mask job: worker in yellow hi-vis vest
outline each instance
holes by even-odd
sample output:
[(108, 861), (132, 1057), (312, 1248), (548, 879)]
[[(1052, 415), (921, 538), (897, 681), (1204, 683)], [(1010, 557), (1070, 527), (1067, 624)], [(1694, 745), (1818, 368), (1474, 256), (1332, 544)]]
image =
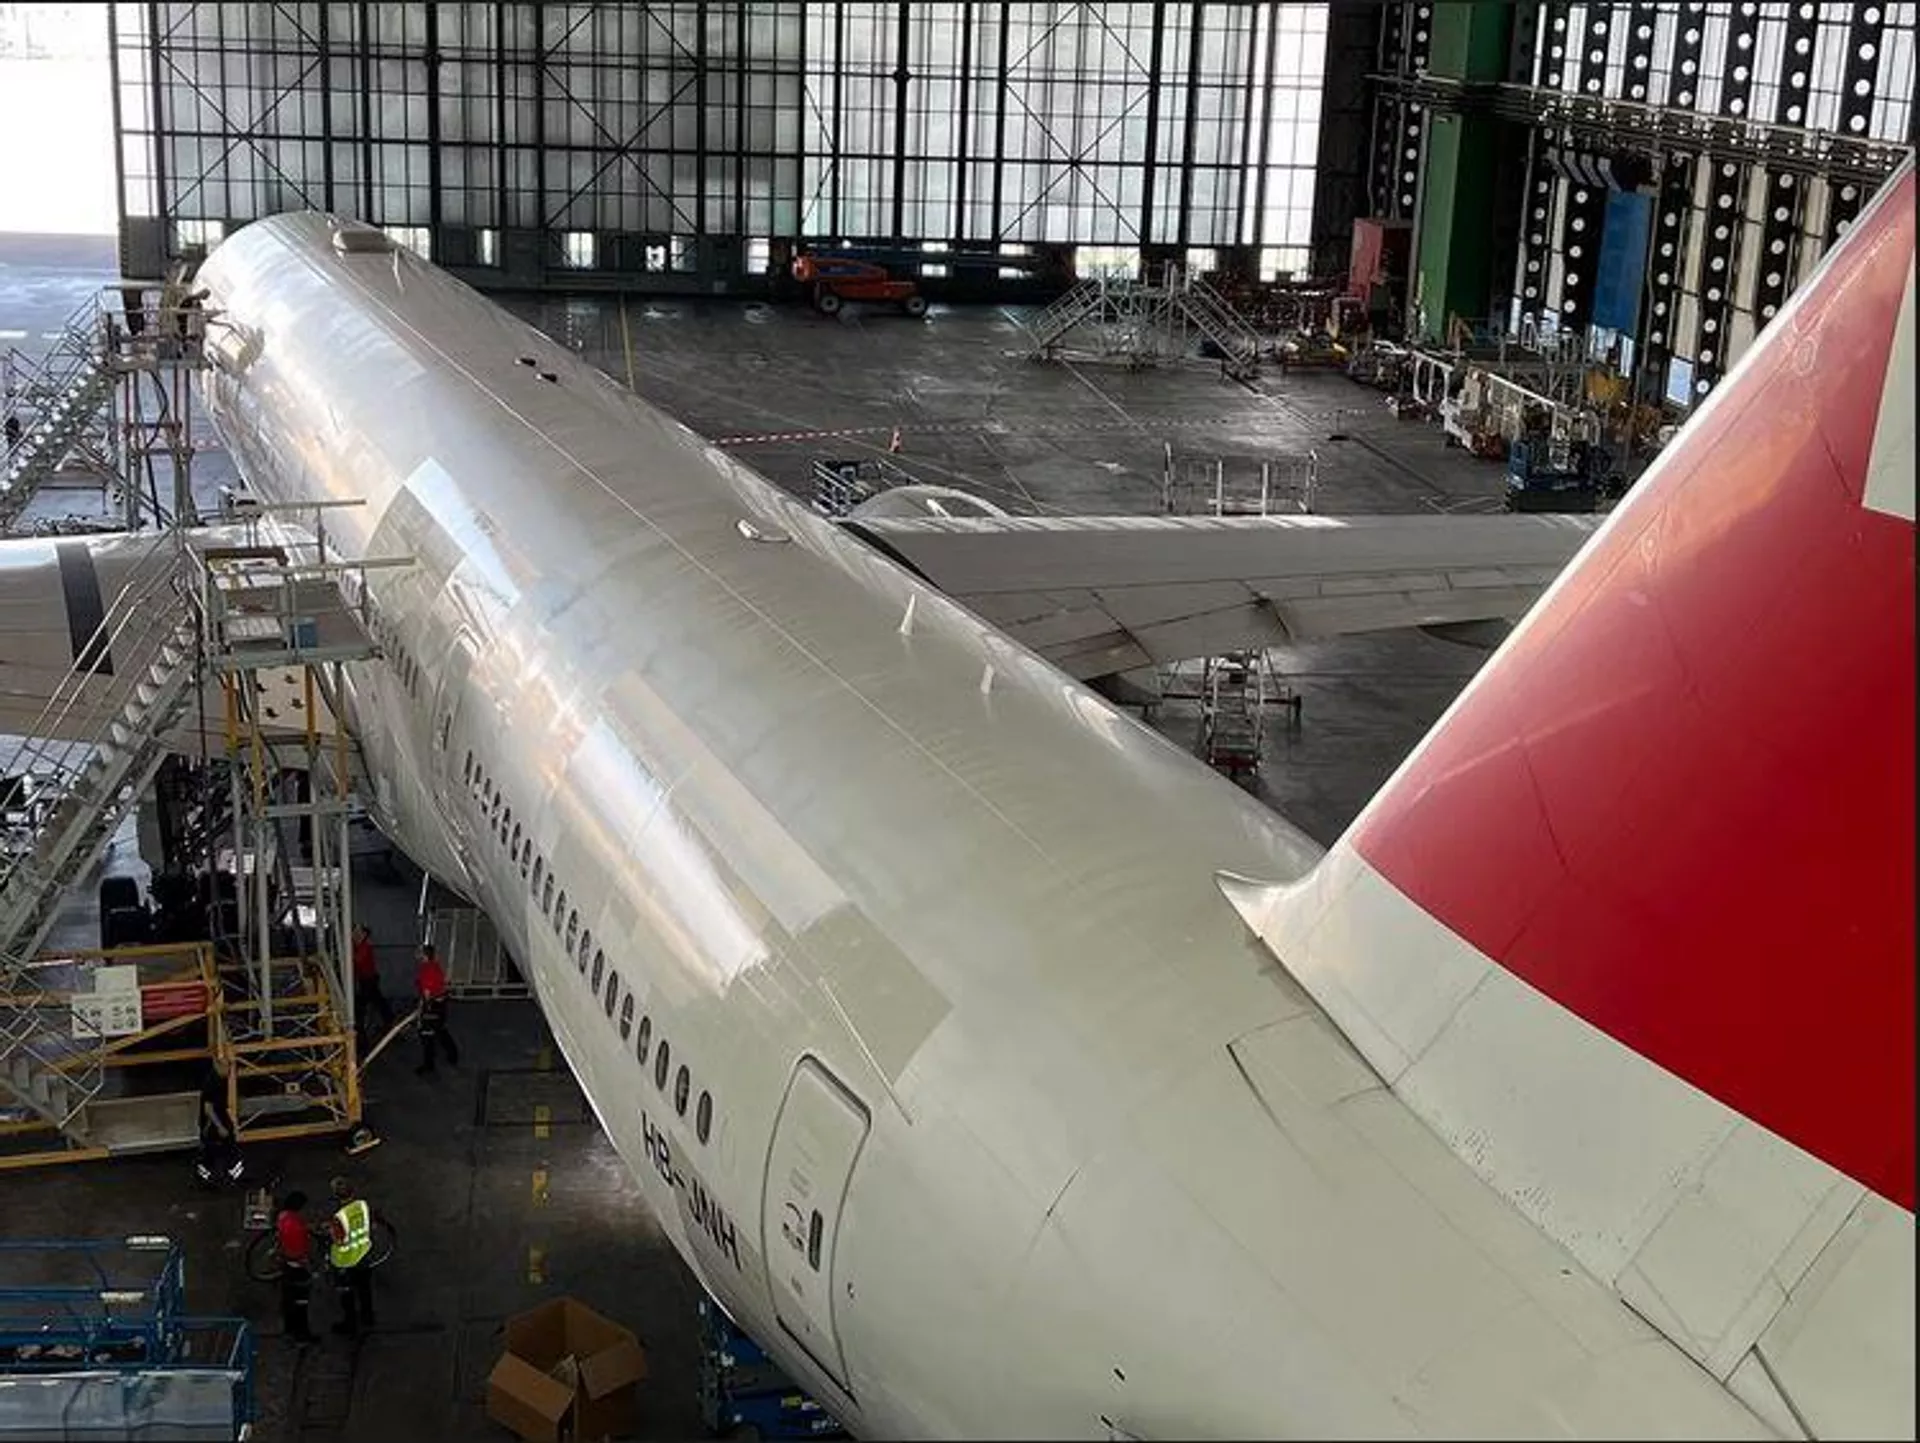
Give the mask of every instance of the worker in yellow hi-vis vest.
[(331, 1181), (335, 1210), (329, 1222), (331, 1241), (329, 1256), (342, 1316), (333, 1326), (334, 1333), (352, 1335), (374, 1326), (374, 1314), (371, 1283), (372, 1213), (369, 1203), (357, 1196), (350, 1180), (338, 1176)]

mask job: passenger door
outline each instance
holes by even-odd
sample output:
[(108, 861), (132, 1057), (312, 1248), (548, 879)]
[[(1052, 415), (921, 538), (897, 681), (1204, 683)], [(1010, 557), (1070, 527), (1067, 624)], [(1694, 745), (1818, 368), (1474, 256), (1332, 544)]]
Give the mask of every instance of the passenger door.
[(776, 1123), (763, 1198), (763, 1249), (768, 1262), (769, 1286), (780, 1326), (845, 1391), (846, 1368), (834, 1322), (835, 1255), (838, 1229), (852, 1171), (869, 1128), (869, 1113), (857, 1098), (812, 1057), (797, 1064)]

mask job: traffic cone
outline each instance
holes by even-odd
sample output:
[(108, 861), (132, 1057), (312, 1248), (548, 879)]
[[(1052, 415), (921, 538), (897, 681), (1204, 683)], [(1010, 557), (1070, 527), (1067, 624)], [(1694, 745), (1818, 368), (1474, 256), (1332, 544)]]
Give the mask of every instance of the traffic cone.
[(903, 446), (900, 428), (896, 426), (892, 429), (888, 449), (889, 453), (898, 454), (902, 452)]

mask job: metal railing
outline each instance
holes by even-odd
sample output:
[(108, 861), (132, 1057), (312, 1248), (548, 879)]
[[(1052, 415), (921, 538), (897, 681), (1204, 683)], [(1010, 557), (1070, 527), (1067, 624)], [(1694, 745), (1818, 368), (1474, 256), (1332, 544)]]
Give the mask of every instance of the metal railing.
[(4, 471), (0, 469), (0, 526), (11, 525), (71, 452), (84, 441), (111, 397), (115, 377), (108, 363), (104, 312), (98, 297), (91, 297), (71, 314), (51, 347), (36, 360), (9, 349), (0, 376), (6, 424)]

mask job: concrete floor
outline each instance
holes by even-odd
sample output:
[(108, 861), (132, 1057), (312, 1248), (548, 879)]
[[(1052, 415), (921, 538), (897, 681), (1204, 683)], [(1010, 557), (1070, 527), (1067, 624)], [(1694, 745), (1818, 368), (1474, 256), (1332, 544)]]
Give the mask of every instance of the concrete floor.
[[(570, 1292), (635, 1329), (652, 1353), (653, 1377), (642, 1388), (643, 1437), (695, 1437), (694, 1284), (661, 1238), (555, 1054), (531, 1003), (464, 1003), (454, 1016), (464, 1069), (418, 1079), (410, 1040), (376, 1060), (368, 1075), (369, 1116), (387, 1143), (348, 1165), (330, 1143), (290, 1147), (249, 1159), (257, 1176), (278, 1173), (318, 1198), (334, 1171), (348, 1170), (399, 1228), (399, 1253), (378, 1279), (380, 1327), (354, 1348), (333, 1339), (303, 1354), (280, 1338), (273, 1290), (244, 1278), (239, 1195), (200, 1192), (179, 1156), (0, 1174), (0, 1236), (104, 1236), (165, 1230), (188, 1244), (190, 1301), (198, 1312), (244, 1314), (260, 1327), (257, 1437), (267, 1440), (506, 1438), (480, 1412), (486, 1373), (499, 1353), (501, 1321), (542, 1298)], [(542, 299), (513, 302), (514, 309), (781, 484), (804, 493), (813, 459), (883, 453), (896, 426), (904, 448), (894, 459), (923, 479), (970, 488), (1017, 512), (1150, 512), (1158, 509), (1161, 447), (1244, 457), (1319, 451), (1318, 511), (1333, 514), (1495, 509), (1503, 486), (1499, 468), (1443, 448), (1436, 428), (1393, 420), (1377, 395), (1333, 374), (1271, 377), (1248, 389), (1203, 370), (1138, 373), (1029, 364), (1008, 354), (1019, 341), (1013, 317), (992, 309), (937, 310), (924, 321), (852, 310), (835, 319), (754, 304)], [(1329, 844), (1478, 668), (1482, 651), (1410, 633), (1285, 649), (1276, 661), (1304, 701), (1297, 730), (1276, 717), (1257, 793)], [(110, 254), (69, 256), (0, 236), (0, 343), (32, 348), (87, 291), (110, 278)], [(381, 941), (389, 995), (408, 997), (417, 880), (366, 876), (355, 899)], [(1185, 743), (1196, 728), (1192, 709), (1170, 703), (1156, 723)], [(223, 457), (205, 457), (195, 473), (204, 494), (229, 474)], [(87, 497), (61, 492), (37, 515), (87, 510)], [(89, 914), (81, 901), (61, 919), (79, 941)], [(331, 1298), (318, 1297), (316, 1322), (333, 1320)]]

